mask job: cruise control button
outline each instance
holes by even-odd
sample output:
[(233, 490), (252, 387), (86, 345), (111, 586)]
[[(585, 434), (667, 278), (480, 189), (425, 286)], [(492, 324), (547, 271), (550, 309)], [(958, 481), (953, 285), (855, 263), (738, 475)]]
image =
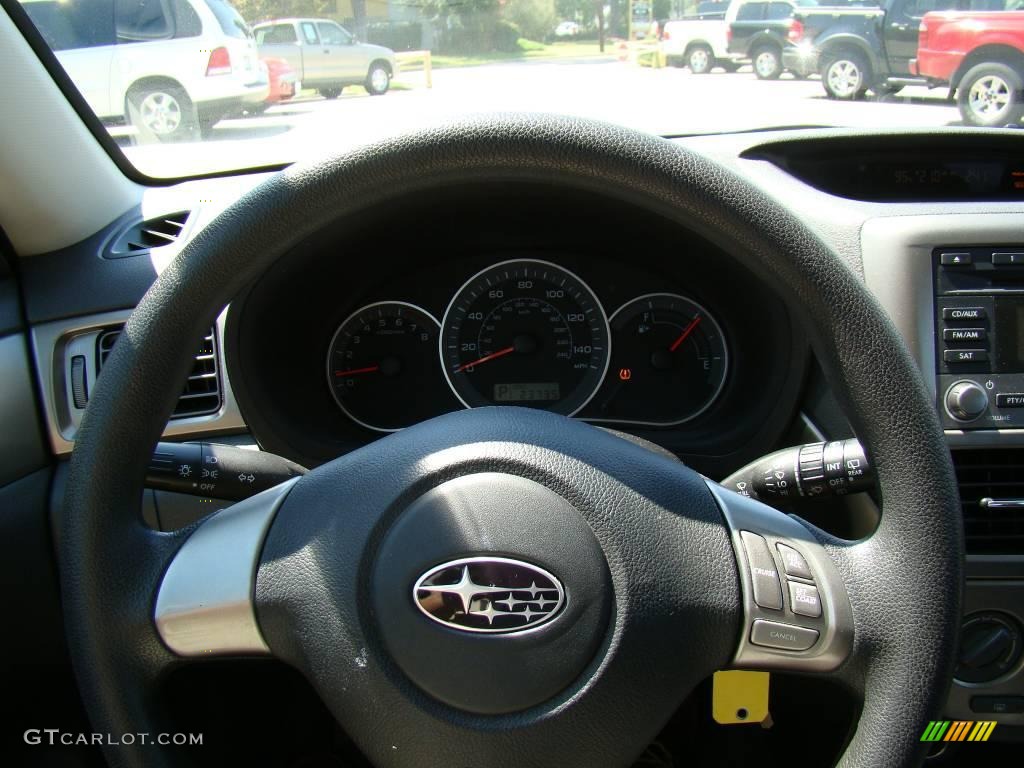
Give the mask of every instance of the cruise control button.
[(753, 622), (750, 639), (751, 643), (761, 646), (793, 651), (801, 651), (806, 650), (813, 646), (818, 638), (819, 634), (817, 630), (758, 619)]
[(986, 328), (943, 328), (943, 339), (947, 342), (960, 342), (985, 341), (987, 336)]
[(791, 547), (781, 543), (777, 543), (777, 548), (782, 559), (785, 572), (790, 576), (808, 579), (814, 579), (806, 561), (801, 554)]
[(745, 531), (741, 531), (741, 537), (747, 556), (753, 589), (753, 596), (755, 603), (763, 608), (778, 610), (783, 610), (783, 598), (778, 573), (766, 542), (761, 536)]
[(1000, 408), (1024, 408), (1024, 393), (996, 393), (996, 405)]
[(944, 362), (949, 363), (962, 363), (983, 362), (988, 360), (988, 351), (981, 349), (946, 349), (943, 353)]
[(943, 320), (962, 321), (970, 321), (985, 320), (987, 316), (985, 307), (944, 307), (942, 313)]
[(796, 614), (814, 618), (820, 617), (822, 612), (820, 598), (817, 588), (811, 585), (790, 581), (789, 587), (791, 610)]

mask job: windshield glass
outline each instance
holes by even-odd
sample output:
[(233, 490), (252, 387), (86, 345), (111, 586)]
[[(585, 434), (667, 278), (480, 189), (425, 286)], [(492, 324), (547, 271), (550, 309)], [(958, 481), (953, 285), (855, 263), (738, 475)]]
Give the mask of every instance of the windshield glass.
[[(375, 0), (3, 0), (26, 17), (126, 158), (146, 176), (169, 178), (281, 164), (342, 149), (392, 132), (471, 113), (522, 111), (550, 112), (610, 121), (660, 135), (683, 135), (808, 126), (868, 127), (1019, 126), (1024, 108), (1024, 0), (608, 0), (424, 0), (410, 4)], [(998, 57), (988, 41), (1001, 40)]]

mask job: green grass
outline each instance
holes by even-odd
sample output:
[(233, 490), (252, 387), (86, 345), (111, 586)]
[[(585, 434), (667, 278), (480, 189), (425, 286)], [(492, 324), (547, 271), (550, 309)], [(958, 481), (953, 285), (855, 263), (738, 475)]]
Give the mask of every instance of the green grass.
[[(520, 50), (516, 52), (495, 52), (473, 55), (451, 55), (437, 54), (432, 56), (432, 66), (436, 68), (466, 67), (513, 61), (538, 60), (554, 60), (566, 58), (584, 58), (601, 56), (597, 41), (573, 42), (558, 42), (546, 44), (521, 38), (518, 42)], [(606, 44), (605, 56), (612, 56), (614, 52), (610, 44)]]

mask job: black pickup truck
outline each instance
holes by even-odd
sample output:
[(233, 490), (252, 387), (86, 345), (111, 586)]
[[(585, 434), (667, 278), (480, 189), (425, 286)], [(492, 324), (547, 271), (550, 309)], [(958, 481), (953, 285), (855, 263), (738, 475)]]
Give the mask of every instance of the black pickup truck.
[(750, 60), (756, 76), (762, 80), (777, 79), (783, 71), (782, 53), (788, 42), (788, 36), (796, 27), (793, 15), (795, 4), (811, 4), (814, 0), (752, 0), (741, 5), (727, 33), (728, 52)]
[(925, 13), (932, 11), (971, 9), (987, 0), (880, 0), (881, 4), (804, 7), (794, 8), (794, 27), (788, 38), (791, 44), (783, 50), (783, 66), (798, 75), (820, 74), (825, 91), (831, 98), (849, 100), (860, 98), (870, 89), (877, 97), (896, 93), (905, 85), (925, 82), (911, 74), (910, 62), (916, 55), (920, 22)]

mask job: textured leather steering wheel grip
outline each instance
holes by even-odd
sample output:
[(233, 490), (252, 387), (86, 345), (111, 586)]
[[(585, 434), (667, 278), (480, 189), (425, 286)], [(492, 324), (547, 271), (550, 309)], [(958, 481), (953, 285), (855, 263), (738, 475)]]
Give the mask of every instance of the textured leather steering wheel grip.
[[(833, 551), (847, 586), (855, 620), (854, 653), (841, 674), (865, 699), (860, 720), (840, 764), (844, 766), (911, 765), (921, 757), (920, 730), (941, 708), (951, 676), (959, 615), (963, 548), (959, 504), (948, 452), (927, 390), (899, 336), (860, 280), (789, 212), (742, 179), (710, 161), (663, 140), (616, 127), (581, 120), (529, 115), (501, 115), (410, 134), (321, 162), (288, 168), (245, 196), (202, 230), (158, 279), (133, 314), (98, 383), (77, 438), (63, 513), (59, 558), (69, 643), (82, 696), (97, 732), (158, 731), (157, 677), (175, 659), (158, 640), (151, 622), (155, 585), (185, 534), (158, 534), (143, 528), (138, 509), (144, 469), (190, 365), (191, 343), (242, 288), (303, 239), (372, 207), (452, 185), (526, 181), (586, 189), (652, 210), (714, 242), (773, 285), (804, 322), (825, 373), (877, 467), (883, 507), (882, 523), (871, 539), (853, 545), (819, 536)], [(112, 766), (170, 766), (169, 752), (135, 745), (106, 751)]]

